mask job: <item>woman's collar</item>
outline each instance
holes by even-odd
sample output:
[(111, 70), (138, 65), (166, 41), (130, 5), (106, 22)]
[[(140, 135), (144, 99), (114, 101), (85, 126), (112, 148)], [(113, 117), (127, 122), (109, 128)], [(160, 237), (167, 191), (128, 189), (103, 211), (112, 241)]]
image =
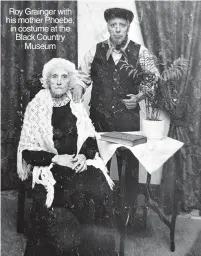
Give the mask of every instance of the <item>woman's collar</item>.
[(64, 106), (70, 102), (71, 98), (70, 99), (69, 95), (67, 91), (65, 94), (58, 98), (56, 97), (54, 97), (52, 95), (53, 107), (60, 107)]

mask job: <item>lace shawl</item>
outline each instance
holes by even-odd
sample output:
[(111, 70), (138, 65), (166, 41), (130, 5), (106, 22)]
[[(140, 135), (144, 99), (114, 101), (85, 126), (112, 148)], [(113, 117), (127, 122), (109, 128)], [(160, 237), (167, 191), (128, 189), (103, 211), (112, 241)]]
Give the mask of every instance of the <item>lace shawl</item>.
[[(17, 154), (17, 171), (20, 179), (24, 180), (28, 177), (30, 173), (31, 165), (28, 165), (22, 157), (22, 151), (26, 149), (28, 150), (39, 151), (43, 150), (51, 153), (58, 154), (58, 153), (54, 146), (53, 137), (53, 129), (51, 121), (52, 117), (53, 109), (53, 104), (52, 97), (50, 93), (49, 89), (44, 89), (39, 92), (35, 97), (28, 105), (24, 116), (24, 120)], [(95, 130), (90, 118), (89, 117), (86, 110), (81, 102), (75, 104), (69, 91), (68, 95), (70, 99), (70, 105), (72, 113), (76, 116), (77, 120), (76, 124), (77, 128), (78, 135), (77, 144), (77, 153), (78, 155), (83, 144), (88, 137), (94, 137), (99, 141), (99, 135)], [(34, 166), (32, 176), (32, 188), (34, 188), (35, 184), (40, 184), (44, 185), (47, 191), (46, 206), (49, 207), (51, 206), (54, 198), (54, 186), (56, 182), (52, 174), (51, 169), (53, 166), (53, 162), (48, 166)], [(113, 188), (114, 184), (107, 172), (108, 171), (102, 159), (101, 159), (97, 153), (93, 160), (86, 160), (87, 165), (92, 165), (100, 169), (103, 173), (111, 189)]]

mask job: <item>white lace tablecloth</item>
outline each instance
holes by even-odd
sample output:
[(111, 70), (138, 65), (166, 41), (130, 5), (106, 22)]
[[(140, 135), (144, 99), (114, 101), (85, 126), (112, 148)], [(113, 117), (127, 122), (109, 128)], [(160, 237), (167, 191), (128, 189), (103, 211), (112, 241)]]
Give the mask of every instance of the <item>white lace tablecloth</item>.
[[(121, 147), (125, 147), (129, 149), (150, 174), (157, 170), (172, 156), (185, 144), (177, 140), (167, 137), (165, 139), (159, 140), (148, 140), (147, 143), (142, 144), (131, 147), (120, 144), (113, 143), (100, 140), (98, 141), (98, 145), (101, 156), (104, 162), (106, 163), (111, 159), (117, 148)], [(143, 134), (140, 132), (130, 132), (128, 133), (135, 134)]]

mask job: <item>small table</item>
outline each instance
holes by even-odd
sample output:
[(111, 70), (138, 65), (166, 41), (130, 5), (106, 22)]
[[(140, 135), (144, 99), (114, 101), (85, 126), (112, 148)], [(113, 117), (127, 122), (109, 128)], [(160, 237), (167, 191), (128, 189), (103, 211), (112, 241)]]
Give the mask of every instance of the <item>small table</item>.
[[(160, 209), (158, 204), (153, 198), (150, 188), (151, 176), (152, 173), (157, 170), (172, 156), (185, 144), (181, 142), (168, 137), (162, 140), (148, 140), (147, 143), (142, 144), (132, 147), (114, 143), (99, 140), (98, 145), (101, 156), (105, 163), (107, 163), (113, 155), (118, 147), (124, 147), (128, 148), (145, 168), (147, 171), (146, 190), (144, 191), (145, 199), (145, 205), (143, 215), (144, 220), (147, 219), (147, 211), (148, 207), (155, 211), (159, 217), (170, 230), (170, 249), (172, 252), (175, 251), (175, 244), (174, 240), (175, 232), (175, 226), (177, 214), (177, 208), (176, 191), (174, 191), (173, 196), (174, 197), (171, 218), (170, 220), (166, 217)], [(126, 217), (124, 223), (124, 228), (121, 233), (120, 240), (120, 256), (124, 256), (124, 252), (126, 229), (131, 215), (135, 207), (136, 206), (128, 207)], [(120, 197), (124, 198), (125, 179), (126, 167), (127, 160), (125, 155), (123, 161), (120, 180), (121, 181), (120, 192)], [(141, 135), (143, 132), (128, 132), (128, 133)], [(179, 165), (178, 161), (176, 164)]]

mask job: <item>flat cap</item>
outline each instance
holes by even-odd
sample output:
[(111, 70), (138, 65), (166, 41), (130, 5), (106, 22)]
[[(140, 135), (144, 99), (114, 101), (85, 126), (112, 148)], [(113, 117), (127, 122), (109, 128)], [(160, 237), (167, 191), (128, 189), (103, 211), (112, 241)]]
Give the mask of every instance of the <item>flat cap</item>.
[(134, 15), (132, 11), (122, 8), (109, 8), (111, 9), (106, 9), (104, 13), (104, 17), (107, 23), (108, 21), (109, 20), (115, 18), (122, 18), (127, 20), (131, 23), (133, 21)]

